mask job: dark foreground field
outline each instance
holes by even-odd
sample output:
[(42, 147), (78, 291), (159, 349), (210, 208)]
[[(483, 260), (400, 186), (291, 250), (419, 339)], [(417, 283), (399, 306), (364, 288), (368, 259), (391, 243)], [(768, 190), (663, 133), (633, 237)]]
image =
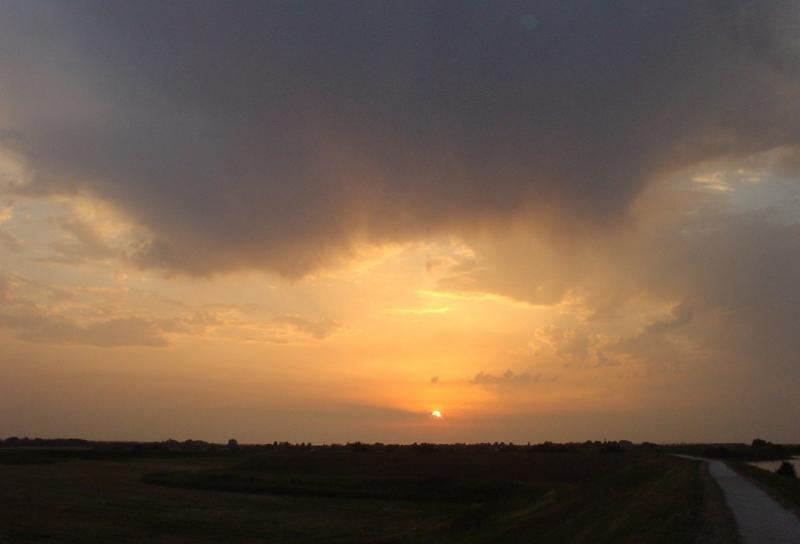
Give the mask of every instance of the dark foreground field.
[(602, 452), (537, 452), (518, 450), (440, 448), (432, 451), (409, 449), (375, 451), (278, 449), (251, 454), (149, 458), (86, 459), (76, 456), (15, 458), (0, 467), (0, 542), (373, 542), (377, 543), (482, 542), (691, 543), (735, 541), (723, 504), (701, 465), (650, 451)]

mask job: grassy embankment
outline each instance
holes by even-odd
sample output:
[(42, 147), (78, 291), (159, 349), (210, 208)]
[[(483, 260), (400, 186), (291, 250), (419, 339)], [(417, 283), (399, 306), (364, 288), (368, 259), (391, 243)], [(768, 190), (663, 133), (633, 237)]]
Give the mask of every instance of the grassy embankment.
[[(371, 502), (404, 503), (421, 511), (432, 510), (445, 514), (441, 520), (414, 535), (419, 542), (694, 542), (702, 527), (703, 482), (696, 466), (653, 454), (534, 454), (513, 452), (477, 453), (317, 453), (295, 452), (287, 455), (279, 452), (258, 457), (224, 470), (160, 472), (144, 477), (148, 483), (220, 491), (231, 491)], [(403, 537), (386, 534), (384, 541), (402, 541)]]
[(0, 465), (0, 504), (0, 542), (320, 542), (431, 543), (468, 542), (685, 543), (722, 541), (709, 531), (726, 529), (707, 523), (710, 496), (700, 465), (651, 452), (601, 453), (457, 452), (337, 452), (277, 451), (260, 455), (170, 459), (87, 460), (75, 459), (43, 464)]

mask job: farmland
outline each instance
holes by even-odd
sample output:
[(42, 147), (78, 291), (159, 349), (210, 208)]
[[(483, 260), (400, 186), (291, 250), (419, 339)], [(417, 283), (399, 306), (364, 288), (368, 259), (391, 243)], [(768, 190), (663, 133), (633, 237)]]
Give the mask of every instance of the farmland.
[(553, 450), (520, 447), (462, 446), (313, 448), (309, 446), (213, 452), (203, 454), (90, 456), (74, 452), (51, 455), (23, 450), (0, 465), (0, 502), (0, 542), (162, 542), (443, 542), (712, 542), (731, 529), (720, 502), (701, 465), (642, 448), (623, 451), (584, 448)]

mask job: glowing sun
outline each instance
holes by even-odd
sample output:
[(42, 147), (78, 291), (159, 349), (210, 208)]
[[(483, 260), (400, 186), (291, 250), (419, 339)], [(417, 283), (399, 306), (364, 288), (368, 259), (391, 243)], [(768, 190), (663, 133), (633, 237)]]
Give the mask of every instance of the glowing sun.
[(440, 410), (436, 409), (438, 410), (433, 410), (431, 414), (434, 418), (442, 418), (442, 414)]

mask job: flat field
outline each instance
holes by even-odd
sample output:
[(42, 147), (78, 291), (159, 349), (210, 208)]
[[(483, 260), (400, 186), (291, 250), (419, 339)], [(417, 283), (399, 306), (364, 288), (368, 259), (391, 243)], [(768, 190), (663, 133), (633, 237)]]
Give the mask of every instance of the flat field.
[(139, 542), (190, 543), (215, 542), (450, 543), (454, 542), (603, 543), (662, 543), (724, 542), (730, 528), (718, 498), (701, 465), (653, 452), (546, 452), (449, 449), (422, 451), (405, 448), (395, 451), (368, 451), (288, 449), (249, 454), (192, 457), (103, 459), (59, 458), (55, 463), (40, 455), (0, 465), (0, 543), (35, 542)]

